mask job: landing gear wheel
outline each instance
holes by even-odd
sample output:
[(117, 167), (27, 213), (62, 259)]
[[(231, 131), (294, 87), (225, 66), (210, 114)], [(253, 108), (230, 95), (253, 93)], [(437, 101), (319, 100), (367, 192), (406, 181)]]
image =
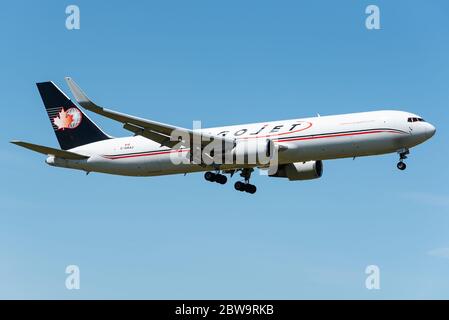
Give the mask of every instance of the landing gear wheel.
[(245, 189), (246, 192), (252, 194), (254, 194), (257, 190), (256, 186), (251, 184), (246, 184)]
[(257, 190), (256, 186), (249, 183), (249, 182), (251, 175), (251, 173), (255, 170), (251, 168), (243, 168), (245, 169), (241, 169), (241, 173), (240, 175), (243, 179), (244, 177), (244, 182), (239, 181), (234, 184), (234, 188), (238, 191), (245, 192), (252, 194), (254, 194)]
[(212, 182), (216, 181), (217, 175), (211, 172), (206, 172), (204, 175), (205, 180)]
[(406, 164), (403, 162), (398, 162), (397, 167), (399, 170), (405, 170), (406, 168)]
[(238, 181), (234, 184), (234, 188), (238, 191), (242, 191), (241, 192), (245, 191), (245, 184), (242, 182)]
[(224, 185), (222, 184), (226, 184), (227, 180), (227, 177), (224, 175), (219, 174), (218, 176), (217, 174), (215, 181), (218, 182), (218, 183)]

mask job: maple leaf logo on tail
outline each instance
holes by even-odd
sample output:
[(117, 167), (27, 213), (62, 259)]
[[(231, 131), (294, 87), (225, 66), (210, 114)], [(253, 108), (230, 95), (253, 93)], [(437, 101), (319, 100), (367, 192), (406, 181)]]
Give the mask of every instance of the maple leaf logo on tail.
[(64, 130), (65, 128), (69, 128), (73, 120), (73, 115), (69, 114), (62, 108), (57, 117), (53, 118), (53, 123), (57, 126), (57, 130)]

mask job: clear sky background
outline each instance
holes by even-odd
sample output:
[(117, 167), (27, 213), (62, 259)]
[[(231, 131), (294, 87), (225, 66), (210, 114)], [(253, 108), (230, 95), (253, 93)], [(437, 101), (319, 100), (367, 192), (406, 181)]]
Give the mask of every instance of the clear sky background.
[[(364, 299), (395, 298), (449, 298), (449, 174), (448, 170), (449, 46), (449, 2), (444, 1), (129, 1), (78, 1), (9, 1), (2, 4), (0, 14), (1, 51), (0, 183), (0, 298), (119, 298), (182, 299), (357, 298)], [(436, 136), (412, 150), (405, 173), (396, 169), (397, 155), (326, 161), (323, 178), (301, 183), (253, 175), (258, 191), (254, 196), (234, 191), (232, 183), (223, 186), (206, 182), (200, 174), (146, 178), (122, 177), (52, 168), (44, 163), (45, 157), (9, 144), (13, 138), (58, 147), (34, 82), (52, 80), (68, 93), (63, 77), (70, 76), (100, 105), (139, 116), (190, 128), (193, 120), (201, 120), (205, 127), (381, 109), (398, 109), (417, 113), (437, 127)], [(365, 7), (371, 3), (381, 7), (381, 31), (370, 31), (365, 28)], [(65, 7), (76, 3), (81, 11), (81, 30), (68, 31), (65, 27)], [(81, 269), (81, 290), (65, 289), (65, 268), (74, 263)], [(365, 267), (372, 264), (380, 266), (381, 290), (365, 289)], [(115, 136), (128, 135), (118, 123), (89, 114), (106, 131)]]

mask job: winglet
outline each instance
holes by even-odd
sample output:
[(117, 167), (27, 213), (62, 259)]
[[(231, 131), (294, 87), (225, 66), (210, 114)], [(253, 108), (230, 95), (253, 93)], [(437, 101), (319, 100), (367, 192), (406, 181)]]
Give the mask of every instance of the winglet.
[(97, 112), (103, 110), (103, 108), (97, 105), (88, 98), (87, 96), (75, 82), (69, 77), (65, 77), (65, 79), (76, 101), (83, 107), (94, 112)]

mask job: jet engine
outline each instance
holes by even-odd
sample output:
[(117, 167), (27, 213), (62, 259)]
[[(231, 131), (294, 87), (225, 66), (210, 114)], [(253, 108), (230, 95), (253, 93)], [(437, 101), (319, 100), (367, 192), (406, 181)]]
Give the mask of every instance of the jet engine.
[(269, 151), (271, 140), (264, 141), (258, 140), (245, 140), (237, 142), (237, 143), (232, 153), (234, 163), (241, 164), (268, 164), (271, 158), (270, 149)]

